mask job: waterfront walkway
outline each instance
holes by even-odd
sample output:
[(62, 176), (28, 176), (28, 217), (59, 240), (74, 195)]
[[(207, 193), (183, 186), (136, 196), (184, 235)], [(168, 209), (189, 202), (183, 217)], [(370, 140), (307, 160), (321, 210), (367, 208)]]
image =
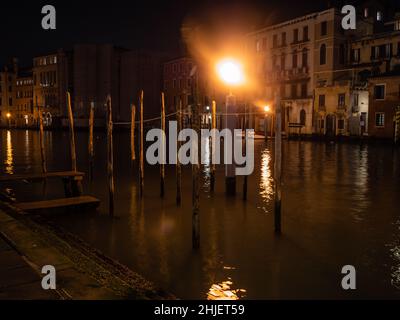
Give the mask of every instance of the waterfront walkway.
[(41, 278), (38, 273), (34, 270), (26, 259), (22, 256), (0, 235), (0, 300), (11, 299), (31, 299), (38, 300), (45, 299), (47, 300), (58, 299), (58, 295), (53, 291), (43, 290), (41, 286)]
[[(52, 232), (22, 216), (18, 219), (9, 214), (7, 209), (0, 209), (0, 299), (22, 299), (26, 300), (49, 299), (107, 300), (122, 299), (155, 299), (172, 298), (169, 294), (160, 293), (148, 282), (139, 275), (119, 265), (108, 258), (99, 258), (99, 253), (94, 254), (85, 246), (80, 247), (64, 241)], [(54, 266), (56, 270), (56, 290), (44, 290), (41, 285), (42, 277), (41, 270), (44, 265)]]

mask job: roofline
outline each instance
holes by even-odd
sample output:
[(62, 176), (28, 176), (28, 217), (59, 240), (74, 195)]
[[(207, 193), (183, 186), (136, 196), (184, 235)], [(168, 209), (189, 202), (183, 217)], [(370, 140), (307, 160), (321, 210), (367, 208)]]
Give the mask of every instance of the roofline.
[(245, 34), (246, 36), (250, 36), (267, 31), (280, 28), (283, 27), (293, 24), (308, 20), (308, 19), (312, 19), (320, 15), (328, 13), (332, 11), (335, 13), (337, 12), (337, 8), (333, 7), (332, 8), (321, 11), (317, 11), (301, 16), (275, 24), (261, 28), (251, 32)]

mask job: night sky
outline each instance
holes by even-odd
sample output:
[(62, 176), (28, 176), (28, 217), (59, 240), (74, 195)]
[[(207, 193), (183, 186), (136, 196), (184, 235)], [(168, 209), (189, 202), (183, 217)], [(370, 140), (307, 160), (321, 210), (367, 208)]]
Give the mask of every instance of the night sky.
[[(30, 66), (33, 56), (47, 53), (60, 48), (69, 48), (76, 43), (112, 43), (119, 46), (130, 48), (140, 48), (158, 51), (174, 52), (179, 48), (180, 30), (182, 22), (190, 18), (216, 28), (222, 26), (234, 32), (250, 30), (254, 27), (307, 13), (316, 10), (326, 8), (328, 1), (270, 0), (203, 0), (193, 1), (173, 0), (155, 1), (151, 0), (141, 1), (125, 1), (115, 0), (106, 2), (98, 1), (72, 1), (1, 1), (1, 16), (0, 20), (2, 39), (0, 51), (0, 66), (4, 65), (14, 56), (18, 57), (22, 66)], [(41, 7), (46, 4), (51, 4), (55, 6), (57, 11), (57, 30), (46, 31), (41, 28)]]

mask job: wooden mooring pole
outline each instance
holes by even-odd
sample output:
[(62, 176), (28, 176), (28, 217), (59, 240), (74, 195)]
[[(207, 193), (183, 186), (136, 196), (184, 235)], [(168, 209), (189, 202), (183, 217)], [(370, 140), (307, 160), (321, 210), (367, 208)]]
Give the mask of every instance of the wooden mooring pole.
[[(244, 147), (243, 149), (246, 151), (243, 152), (247, 152), (247, 149), (246, 149), (247, 145), (247, 105), (245, 105), (245, 114), (243, 123), (244, 137), (243, 145)], [(243, 187), (243, 201), (246, 201), (247, 199), (248, 180), (248, 176), (246, 175), (244, 176)]]
[[(67, 105), (69, 121), (70, 142), (71, 164), (72, 171), (77, 172), (76, 147), (75, 142), (74, 125), (74, 121), (72, 108), (71, 103), (71, 97), (69, 92), (67, 92)], [(82, 184), (80, 180), (76, 180), (72, 178), (64, 182), (66, 190), (66, 195), (76, 196), (80, 196), (82, 193)]]
[(89, 118), (89, 142), (88, 146), (89, 162), (89, 175), (90, 181), (93, 181), (93, 174), (94, 154), (94, 146), (93, 142), (94, 122), (94, 102), (91, 102)]
[(74, 123), (73, 114), (72, 110), (70, 93), (68, 91), (67, 94), (67, 104), (69, 120), (70, 138), (70, 143), (71, 161), (71, 165), (72, 171), (77, 171), (76, 156), (75, 140), (74, 129)]
[(131, 110), (131, 126), (130, 139), (131, 157), (132, 164), (134, 164), (135, 158), (136, 160), (135, 145), (135, 124), (136, 110), (136, 106), (133, 104), (132, 103)]
[[(181, 205), (181, 185), (182, 173), (181, 164), (179, 160), (179, 150), (181, 146), (181, 142), (177, 136), (177, 153), (176, 158), (177, 156), (176, 163), (176, 201), (177, 205)], [(182, 109), (182, 101), (180, 98), (179, 103), (177, 115), (177, 130), (178, 134), (183, 129), (182, 116), (183, 118)]]
[(215, 171), (216, 169), (214, 161), (216, 149), (215, 151), (216, 141), (215, 142), (216, 134), (215, 136), (216, 125), (216, 102), (214, 99), (212, 102), (212, 120), (211, 127), (212, 131), (211, 140), (212, 141), (211, 146), (211, 156), (210, 163), (211, 167), (210, 184), (210, 189), (211, 193), (213, 193), (215, 189)]
[(274, 201), (275, 205), (274, 210), (274, 216), (275, 232), (279, 234), (281, 231), (281, 177), (282, 155), (282, 123), (281, 116), (282, 118), (281, 109), (281, 102), (280, 98), (277, 94), (275, 97), (276, 120), (275, 143), (275, 161), (274, 166), (275, 194)]
[(108, 167), (107, 165), (108, 171), (109, 193), (109, 214), (111, 217), (114, 216), (114, 178), (113, 155), (113, 129), (112, 114), (112, 110), (111, 97), (108, 95), (106, 104), (107, 108), (107, 137)]
[(192, 112), (192, 129), (197, 133), (198, 141), (197, 146), (195, 146), (197, 153), (197, 157), (195, 163), (192, 164), (192, 241), (193, 249), (198, 249), (200, 246), (200, 216), (199, 218), (200, 211), (199, 207), (200, 203), (199, 197), (200, 193), (199, 187), (200, 181), (199, 173), (200, 175), (200, 169), (199, 154), (201, 149), (200, 128), (200, 123), (199, 108), (197, 96), (197, 91), (196, 89), (195, 97), (194, 102), (195, 100), (194, 106)]
[(142, 89), (140, 95), (140, 158), (139, 179), (139, 185), (140, 183), (139, 191), (140, 197), (143, 197), (144, 187), (144, 141), (143, 120), (143, 98), (144, 94)]
[(36, 98), (36, 103), (38, 108), (39, 124), (39, 137), (40, 145), (41, 157), (42, 171), (43, 173), (47, 173), (46, 157), (45, 154), (44, 137), (43, 118), (41, 109), (39, 105), (37, 104), (37, 100)]
[[(38, 108), (39, 120), (39, 137), (40, 147), (41, 157), (42, 171), (44, 174), (47, 173), (47, 169), (46, 158), (44, 142), (44, 134), (43, 121), (43, 117), (41, 109), (37, 102), (37, 97), (36, 100), (36, 104)], [(43, 186), (42, 192), (43, 190), (43, 196), (46, 197), (47, 191), (47, 182), (45, 178), (43, 181)]]
[(161, 124), (162, 136), (161, 147), (161, 151), (160, 178), (160, 196), (164, 198), (165, 192), (165, 166), (164, 161), (166, 149), (165, 151), (165, 142), (166, 144), (165, 137), (165, 103), (164, 94), (162, 91), (161, 96)]

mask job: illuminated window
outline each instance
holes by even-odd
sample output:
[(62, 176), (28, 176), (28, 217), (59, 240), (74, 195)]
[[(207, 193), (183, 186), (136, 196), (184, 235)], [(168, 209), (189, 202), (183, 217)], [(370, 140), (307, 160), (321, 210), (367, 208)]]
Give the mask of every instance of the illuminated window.
[(378, 127), (384, 127), (385, 123), (385, 113), (381, 112), (375, 114), (375, 126)]
[(376, 17), (377, 21), (382, 21), (383, 15), (381, 11), (377, 11), (377, 13)]
[(260, 42), (258, 39), (256, 42), (256, 52), (260, 52), (261, 51)]
[(400, 31), (400, 19), (398, 20), (396, 20), (395, 23), (394, 30), (396, 31)]
[(342, 107), (345, 106), (345, 94), (339, 94), (338, 97), (338, 106)]

